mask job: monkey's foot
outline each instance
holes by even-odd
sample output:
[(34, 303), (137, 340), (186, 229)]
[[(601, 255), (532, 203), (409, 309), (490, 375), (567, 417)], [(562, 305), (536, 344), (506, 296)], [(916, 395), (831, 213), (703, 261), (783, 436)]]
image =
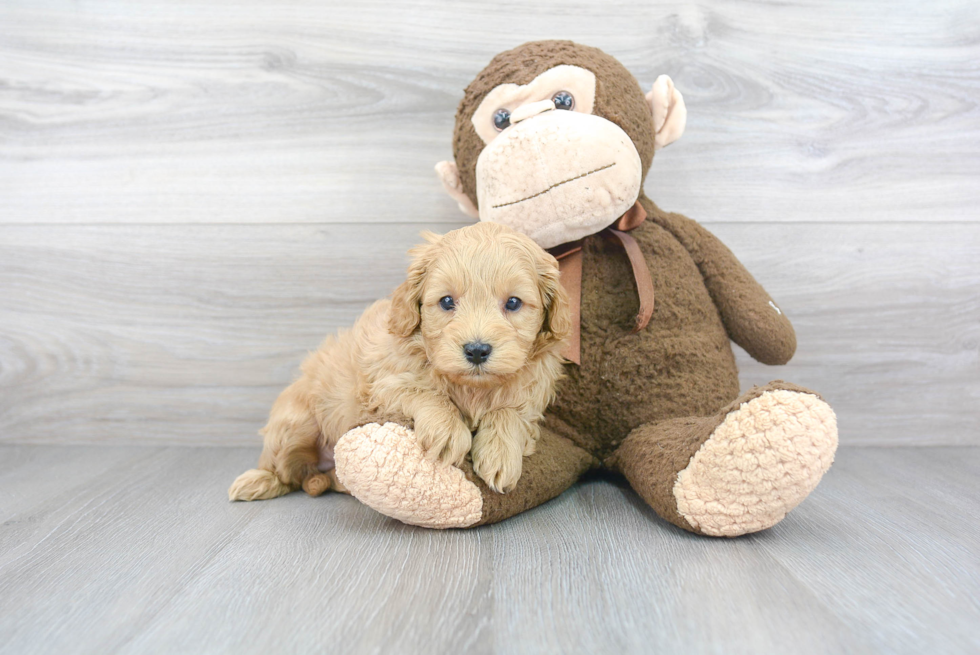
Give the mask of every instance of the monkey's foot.
[(778, 381), (751, 390), (714, 416), (678, 418), (642, 426), (634, 430), (607, 463), (625, 474), (633, 487), (661, 517), (684, 529), (704, 535), (733, 537), (770, 528), (799, 504), (815, 487), (831, 465), (837, 445), (836, 417), (829, 405), (813, 392), (791, 384)]
[(828, 404), (815, 395), (793, 390), (775, 388), (764, 392), (730, 411), (693, 456), (686, 468), (680, 471), (673, 486), (678, 512), (695, 530), (711, 536), (736, 536), (766, 529), (780, 521), (813, 490), (832, 463), (838, 441), (835, 415)]

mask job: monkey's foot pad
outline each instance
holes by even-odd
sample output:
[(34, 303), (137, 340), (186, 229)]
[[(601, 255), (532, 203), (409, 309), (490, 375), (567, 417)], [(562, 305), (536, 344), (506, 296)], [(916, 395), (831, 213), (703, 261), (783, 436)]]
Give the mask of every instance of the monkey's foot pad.
[(336, 472), (339, 480), (358, 500), (379, 512), (405, 523), (431, 528), (469, 527), (482, 518), (483, 499), (479, 489), (467, 479), (461, 470), (448, 463), (427, 461), (413, 431), (398, 424), (389, 422), (382, 425), (374, 423), (358, 427), (344, 434), (335, 446)]
[(744, 403), (729, 413), (679, 474), (673, 490), (679, 512), (692, 526), (708, 535), (732, 537), (765, 529), (778, 522), (813, 490), (832, 463), (838, 442), (835, 416), (830, 406), (812, 394), (776, 389)]

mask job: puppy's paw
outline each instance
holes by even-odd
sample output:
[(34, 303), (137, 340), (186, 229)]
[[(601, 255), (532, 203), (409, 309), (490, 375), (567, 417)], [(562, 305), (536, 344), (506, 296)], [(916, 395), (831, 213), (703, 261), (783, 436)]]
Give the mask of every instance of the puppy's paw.
[(526, 434), (522, 456), (527, 457), (533, 455), (536, 451), (536, 445), (540, 435), (540, 430), (537, 425), (531, 424)]
[(445, 416), (428, 416), (416, 417), (415, 424), (415, 431), (420, 445), (425, 453), (426, 458), (431, 461), (437, 460), (458, 466), (463, 462), (472, 445), (472, 434), (461, 418), (447, 413)]
[(514, 489), (522, 473), (523, 454), (527, 446), (527, 440), (522, 436), (518, 438), (509, 437), (493, 430), (484, 428), (479, 430), (472, 446), (472, 456), (474, 472), (496, 493), (508, 493)]
[(271, 471), (260, 469), (252, 469), (240, 475), (229, 488), (228, 495), (230, 501), (248, 501), (270, 499), (289, 493), (292, 489), (284, 483)]
[(302, 486), (303, 490), (309, 495), (313, 497), (317, 497), (331, 488), (331, 478), (326, 474), (322, 473), (318, 473), (308, 477), (303, 481)]

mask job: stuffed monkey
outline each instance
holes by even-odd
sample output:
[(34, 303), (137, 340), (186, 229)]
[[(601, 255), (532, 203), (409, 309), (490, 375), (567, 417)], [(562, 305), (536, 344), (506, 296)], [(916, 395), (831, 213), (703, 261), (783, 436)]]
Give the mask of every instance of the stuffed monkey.
[(467, 214), (478, 220), (499, 222), (526, 233), (561, 259), (563, 284), (573, 298), (577, 332), (565, 355), (570, 359), (556, 402), (548, 413), (536, 453), (525, 458), (522, 478), (512, 493), (496, 494), (474, 475), (469, 462), (459, 468), (425, 459), (410, 429), (391, 423), (359, 427), (342, 437), (335, 452), (337, 478), (362, 502), (404, 522), (431, 527), (468, 527), (500, 521), (555, 497), (590, 469), (619, 472), (660, 517), (688, 531), (711, 536), (735, 536), (772, 527), (811, 492), (832, 463), (837, 444), (836, 417), (827, 403), (815, 392), (779, 380), (741, 394), (731, 340), (760, 362), (786, 364), (796, 349), (795, 333), (787, 317), (728, 249), (695, 220), (659, 209), (642, 190), (656, 150), (681, 137), (687, 116), (683, 98), (666, 75), (659, 77), (648, 94), (618, 61), (599, 50), (564, 40), (529, 43), (497, 55), (467, 88), (456, 115), (452, 161), (435, 166), (445, 188)]

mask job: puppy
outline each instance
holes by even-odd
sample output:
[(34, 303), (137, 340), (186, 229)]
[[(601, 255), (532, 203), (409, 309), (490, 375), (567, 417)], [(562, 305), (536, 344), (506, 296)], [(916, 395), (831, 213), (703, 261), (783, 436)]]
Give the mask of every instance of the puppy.
[(471, 451), (474, 471), (498, 494), (513, 490), (522, 472), (522, 457), (533, 453), (539, 432), (537, 424), (552, 397), (563, 367), (559, 353), (570, 330), (569, 311), (556, 260), (527, 237), (499, 224), (483, 222), (439, 236), (424, 232), (426, 243), (410, 251), (413, 258), (406, 279), (388, 299), (375, 302), (350, 329), (328, 339), (302, 363), (302, 375), (277, 398), (264, 429), (264, 448), (257, 467), (239, 476), (228, 491), (230, 500), (272, 499), (301, 487), (313, 496), (331, 488), (344, 492), (333, 470), (333, 449), (342, 434), (366, 423), (392, 421), (413, 427), (426, 456), (459, 465)]

